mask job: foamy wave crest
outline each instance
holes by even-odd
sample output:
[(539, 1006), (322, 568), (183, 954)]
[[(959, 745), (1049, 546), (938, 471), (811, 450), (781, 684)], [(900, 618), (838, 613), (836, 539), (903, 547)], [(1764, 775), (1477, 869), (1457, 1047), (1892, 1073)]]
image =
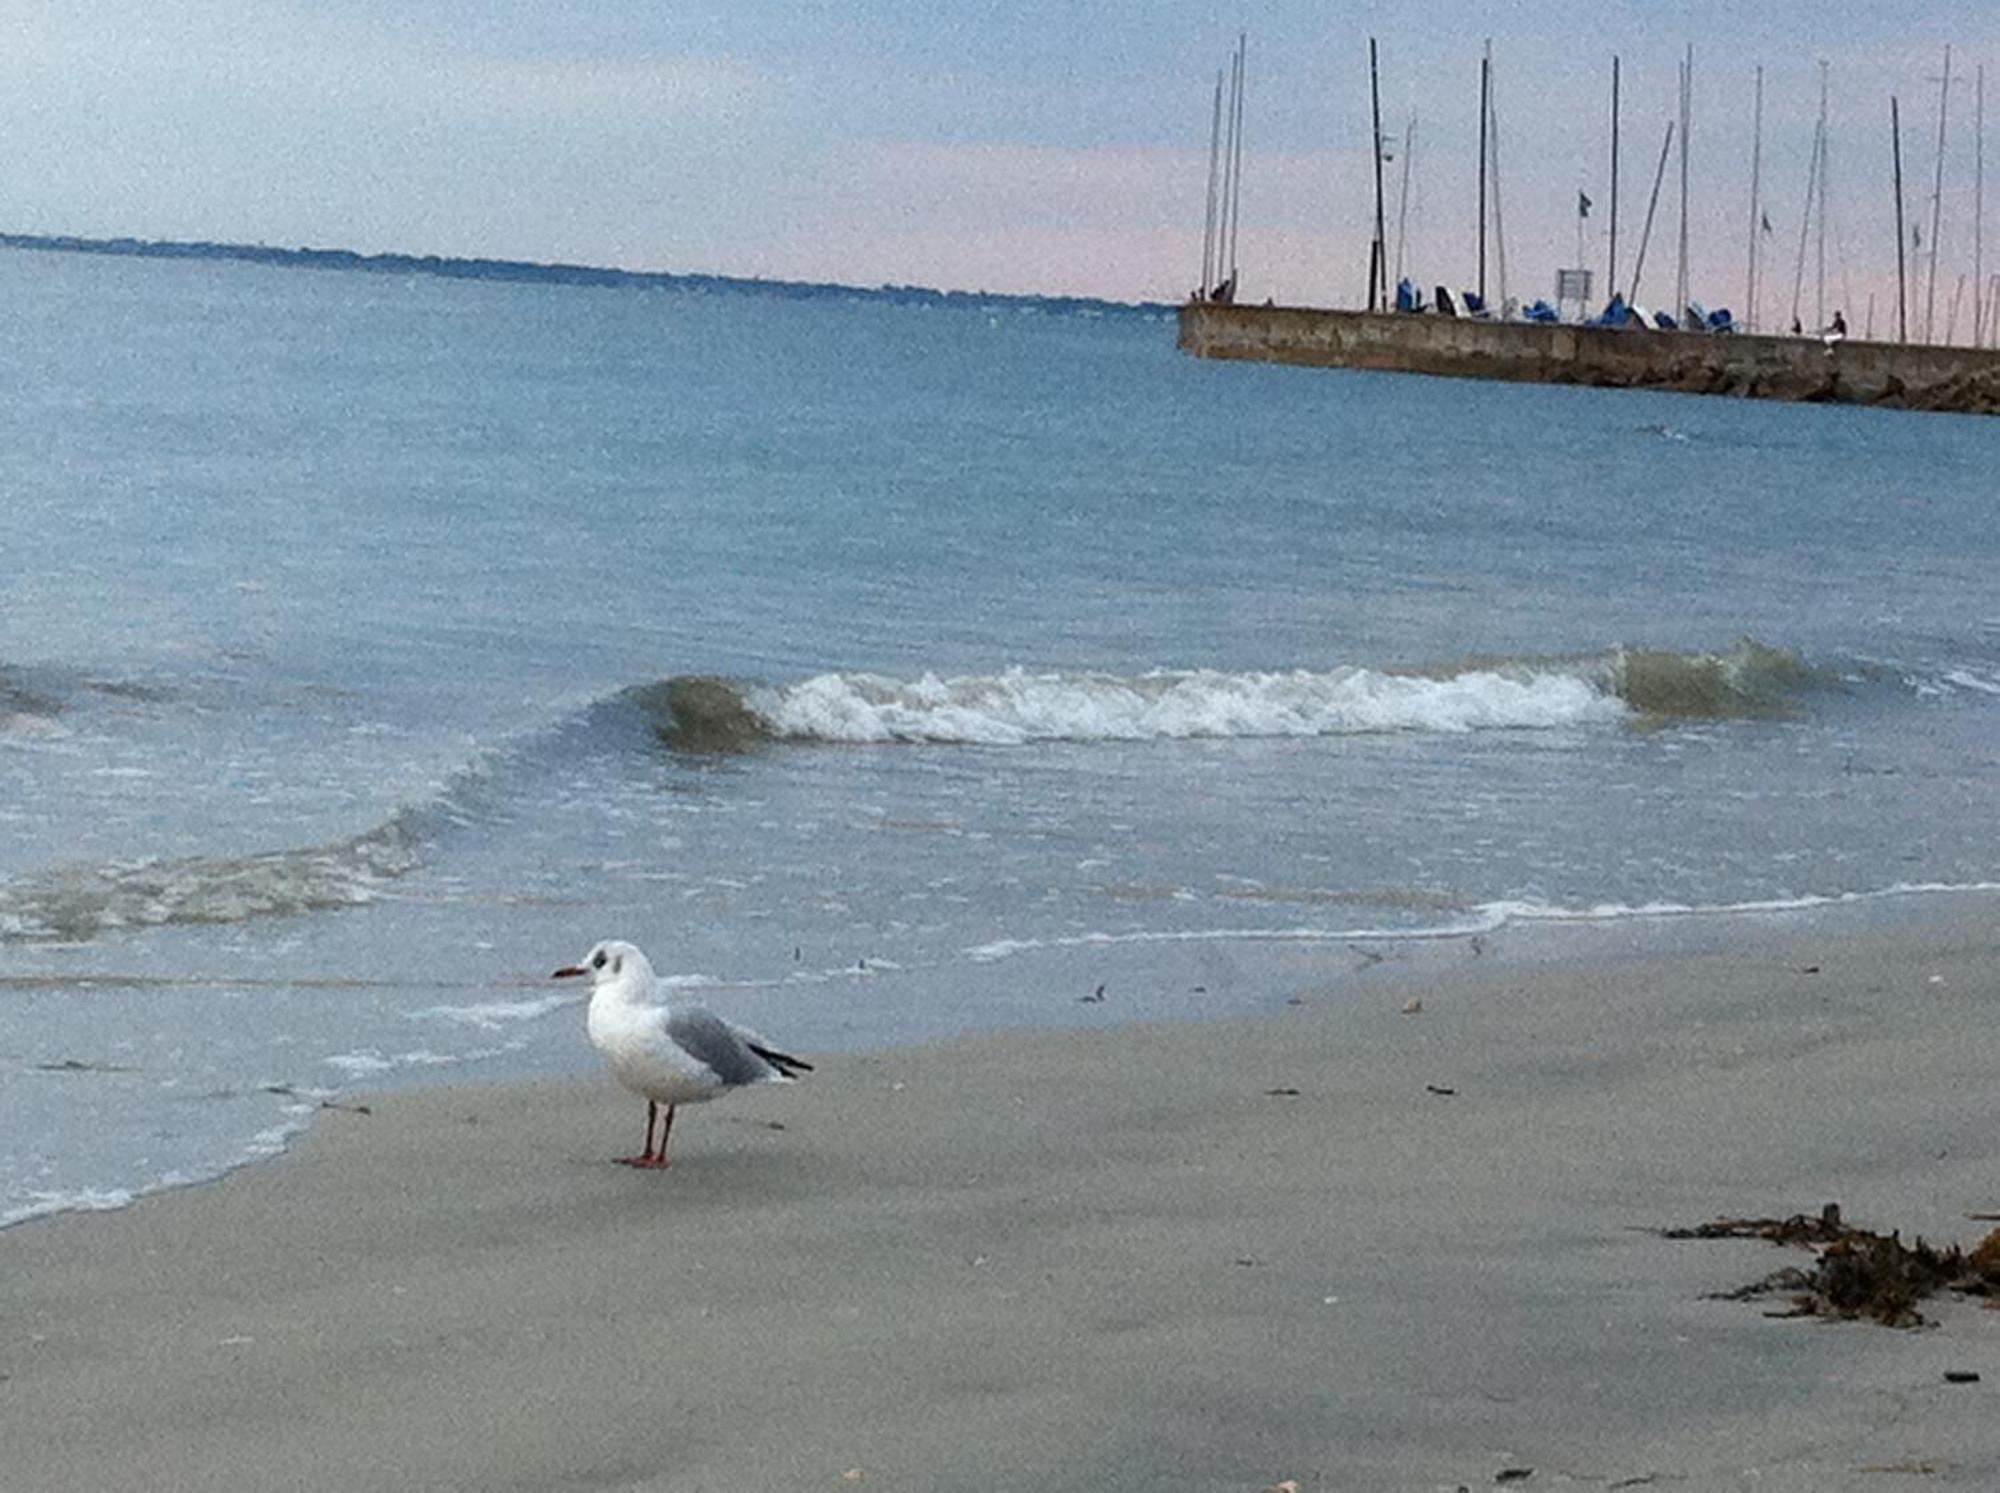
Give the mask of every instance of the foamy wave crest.
[(416, 866), (419, 839), (404, 815), (368, 833), (325, 845), (236, 857), (203, 856), (135, 862), (59, 866), (0, 884), (0, 939), (81, 942), (114, 930), (176, 924), (233, 922), (358, 905), (373, 899), (382, 885)]
[(787, 687), (753, 687), (744, 697), (775, 737), (853, 743), (911, 741), (1006, 745), (1037, 741), (1319, 736), (1402, 730), (1460, 732), (1486, 728), (1544, 728), (1615, 719), (1625, 712), (1620, 701), (1577, 673), (1469, 671), (1438, 679), (1345, 667), (1328, 672), (1228, 673), (1213, 671), (1161, 672), (1129, 677), (1095, 673), (1033, 673), (1017, 669), (994, 675), (901, 680), (870, 674), (824, 674)]
[(1484, 729), (1543, 729), (1620, 720), (1629, 716), (1725, 719), (1784, 714), (1820, 677), (1793, 652), (1746, 639), (1721, 652), (1686, 652), (1628, 649), (1558, 658), (1479, 657), (1433, 667), (1272, 671), (1163, 670), (1128, 676), (1082, 671), (1035, 672), (1016, 667), (996, 674), (901, 678), (862, 672), (828, 672), (788, 685), (734, 681), (715, 676), (682, 676), (623, 692), (667, 745), (689, 751), (740, 751), (771, 740), (865, 743), (911, 742), (1013, 745), (1032, 742), (1326, 736), (1388, 731), (1463, 732)]

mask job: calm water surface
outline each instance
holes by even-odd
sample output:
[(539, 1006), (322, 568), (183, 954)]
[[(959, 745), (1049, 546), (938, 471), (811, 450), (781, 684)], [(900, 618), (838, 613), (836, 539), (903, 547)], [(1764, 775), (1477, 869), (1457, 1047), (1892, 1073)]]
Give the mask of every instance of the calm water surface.
[(897, 1041), (982, 1025), (1111, 1021), (1253, 1009), (1281, 1000), (1317, 956), (1429, 946), (1511, 923), (1654, 921), (1669, 908), (1818, 907), (2000, 881), (1994, 810), (2000, 775), (2000, 423), (1973, 419), (1192, 362), (1165, 321), (523, 286), (10, 252), (0, 263), (0, 800), (0, 1220), (126, 1196), (267, 1152), (342, 1088), (565, 1071), (590, 1063), (571, 997), (542, 978), (602, 936), (629, 936), (702, 998), (806, 1048)]

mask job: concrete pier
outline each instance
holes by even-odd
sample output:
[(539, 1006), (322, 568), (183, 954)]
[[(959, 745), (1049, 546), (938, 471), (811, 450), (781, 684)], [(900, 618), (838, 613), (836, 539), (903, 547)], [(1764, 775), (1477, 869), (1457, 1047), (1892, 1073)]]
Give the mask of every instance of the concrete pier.
[(1812, 337), (1681, 333), (1480, 320), (1439, 316), (1188, 302), (1179, 309), (1179, 345), (1195, 356), (1517, 381), (1639, 388), (1798, 401), (1857, 403), (1909, 409), (2000, 414), (2000, 351), (1845, 340), (1830, 346)]

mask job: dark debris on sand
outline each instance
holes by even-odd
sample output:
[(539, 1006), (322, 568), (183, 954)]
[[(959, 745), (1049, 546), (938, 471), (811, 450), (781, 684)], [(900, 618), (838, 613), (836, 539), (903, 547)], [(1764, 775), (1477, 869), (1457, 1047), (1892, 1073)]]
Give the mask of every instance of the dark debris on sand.
[(1968, 1254), (1954, 1246), (1939, 1250), (1920, 1238), (1906, 1245), (1896, 1230), (1884, 1235), (1847, 1224), (1838, 1204), (1830, 1203), (1817, 1215), (1796, 1214), (1786, 1218), (1726, 1218), (1694, 1227), (1659, 1231), (1669, 1239), (1759, 1238), (1816, 1252), (1809, 1268), (1788, 1266), (1735, 1291), (1716, 1293), (1718, 1299), (1752, 1300), (1781, 1295), (1789, 1299), (1788, 1308), (1768, 1315), (1873, 1320), (1888, 1326), (1909, 1328), (1928, 1325), (1916, 1304), (1941, 1292), (1987, 1298), (2000, 1297), (2000, 1230), (1996, 1230)]

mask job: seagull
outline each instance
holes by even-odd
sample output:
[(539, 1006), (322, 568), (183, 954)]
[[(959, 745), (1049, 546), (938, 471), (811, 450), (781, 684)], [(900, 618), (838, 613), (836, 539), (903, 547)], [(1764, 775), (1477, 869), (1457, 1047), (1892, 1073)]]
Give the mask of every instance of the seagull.
[[(557, 969), (552, 978), (590, 977), (593, 988), (587, 1016), (587, 1034), (619, 1083), (648, 1100), (645, 1149), (636, 1156), (617, 1158), (623, 1164), (648, 1170), (668, 1167), (667, 1144), (677, 1105), (705, 1102), (737, 1088), (765, 1082), (790, 1082), (797, 1072), (812, 1071), (812, 1064), (771, 1047), (754, 1033), (696, 1005), (669, 1009), (647, 956), (632, 943), (613, 940), (595, 944), (582, 963)], [(666, 1110), (656, 1149), (652, 1135), (660, 1107)]]

